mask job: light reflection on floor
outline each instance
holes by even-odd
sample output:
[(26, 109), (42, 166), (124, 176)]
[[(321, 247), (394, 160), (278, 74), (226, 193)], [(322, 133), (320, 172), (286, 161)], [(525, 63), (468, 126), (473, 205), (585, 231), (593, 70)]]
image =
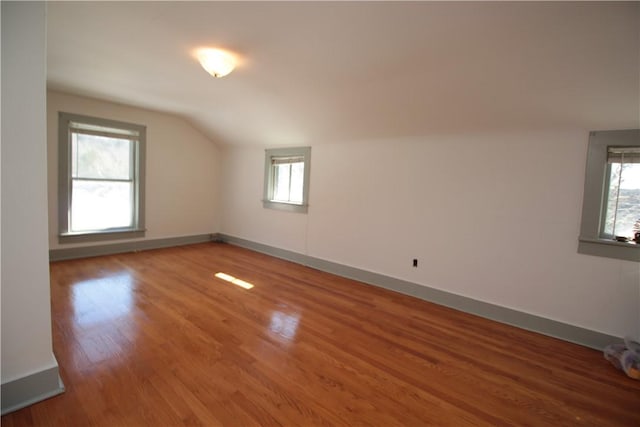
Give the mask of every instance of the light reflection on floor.
[(72, 302), (75, 325), (86, 327), (102, 323), (111, 322), (121, 317), (130, 315), (134, 306), (134, 284), (130, 272), (120, 272), (113, 275), (101, 278), (77, 282), (72, 286)]
[(230, 283), (245, 289), (248, 290), (253, 289), (254, 285), (250, 283), (243, 280), (237, 278), (233, 276), (222, 272), (219, 272), (215, 274), (215, 278), (216, 277)]
[(291, 342), (295, 337), (299, 323), (300, 315), (296, 314), (294, 315), (288, 314), (278, 311), (273, 311), (270, 320), (269, 330), (273, 333)]
[(72, 317), (71, 322), (75, 340), (78, 345), (74, 346), (72, 356), (76, 367), (87, 370), (104, 369), (124, 363), (135, 350), (136, 343), (138, 336), (137, 322), (131, 318), (135, 315), (136, 299), (135, 289), (136, 285), (131, 273), (127, 271), (120, 271), (111, 275), (95, 279), (80, 281), (71, 285), (70, 301), (72, 308)]

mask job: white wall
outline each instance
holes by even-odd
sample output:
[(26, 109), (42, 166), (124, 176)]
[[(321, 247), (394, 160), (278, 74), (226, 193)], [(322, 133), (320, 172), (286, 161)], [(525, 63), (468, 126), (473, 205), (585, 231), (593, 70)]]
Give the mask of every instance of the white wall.
[(57, 190), (58, 168), (58, 112), (60, 111), (134, 123), (147, 126), (146, 193), (146, 239), (186, 236), (218, 232), (218, 201), (220, 157), (217, 146), (182, 118), (172, 115), (49, 90), (47, 101), (47, 136), (48, 146), (49, 244), (51, 249), (97, 244), (93, 243), (77, 244), (58, 244), (58, 197)]
[(52, 350), (47, 234), (46, 151), (46, 97), (45, 3), (2, 2), (2, 180), (1, 254), (2, 312), (2, 384), (58, 365)]
[[(640, 269), (637, 263), (577, 254), (588, 135), (586, 130), (481, 134), (312, 146), (309, 214), (305, 215), (263, 209), (261, 205), (264, 156), (264, 148), (226, 148), (224, 152), (224, 187), (221, 231), (227, 234), (382, 274), (616, 336), (640, 335)], [(419, 268), (412, 268), (412, 258), (419, 258)]]

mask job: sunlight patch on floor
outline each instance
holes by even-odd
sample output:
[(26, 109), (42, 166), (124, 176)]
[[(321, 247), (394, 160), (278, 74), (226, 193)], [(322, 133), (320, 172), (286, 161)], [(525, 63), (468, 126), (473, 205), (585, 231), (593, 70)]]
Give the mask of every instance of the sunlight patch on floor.
[(254, 285), (250, 283), (234, 277), (228, 274), (221, 272), (215, 273), (215, 277), (231, 283), (238, 286), (248, 290), (253, 288), (255, 286)]

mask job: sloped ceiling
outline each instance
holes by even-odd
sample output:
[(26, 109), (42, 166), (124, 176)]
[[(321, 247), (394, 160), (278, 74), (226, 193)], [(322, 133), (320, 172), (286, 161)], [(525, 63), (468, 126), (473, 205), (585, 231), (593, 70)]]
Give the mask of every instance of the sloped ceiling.
[[(361, 2), (49, 2), (48, 7), (48, 84), (49, 88), (182, 115), (220, 144), (290, 145), (410, 137), (426, 135), (523, 129), (606, 129), (639, 127), (640, 117), (640, 3), (501, 3)], [(241, 65), (230, 75), (219, 80), (208, 76), (191, 54), (199, 46), (223, 47), (241, 56)]]

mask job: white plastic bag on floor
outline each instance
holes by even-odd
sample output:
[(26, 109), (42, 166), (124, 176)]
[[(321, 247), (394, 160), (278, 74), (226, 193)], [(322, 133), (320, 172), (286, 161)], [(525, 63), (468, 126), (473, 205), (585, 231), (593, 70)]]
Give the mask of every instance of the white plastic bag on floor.
[(624, 344), (613, 344), (604, 348), (604, 357), (614, 365), (618, 369), (622, 370), (631, 378), (638, 380), (640, 380), (640, 343), (634, 341), (629, 338), (625, 338)]

